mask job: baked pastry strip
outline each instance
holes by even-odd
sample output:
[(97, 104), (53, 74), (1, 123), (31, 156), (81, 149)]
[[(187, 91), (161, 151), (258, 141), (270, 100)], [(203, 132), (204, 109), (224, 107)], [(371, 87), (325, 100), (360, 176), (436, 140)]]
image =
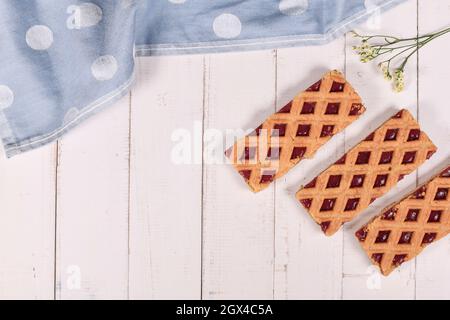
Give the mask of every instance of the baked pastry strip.
[(290, 102), (276, 113), (268, 118), (250, 134), (239, 140), (229, 149), (225, 153), (237, 171), (244, 179), (252, 191), (258, 192), (268, 187), (273, 180), (281, 177), (304, 158), (311, 158), (319, 148), (334, 135), (341, 131), (360, 116), (365, 110), (359, 96), (339, 71), (331, 71), (323, 76), (320, 80), (298, 95)]
[(296, 197), (307, 210), (315, 221), (321, 226), (323, 232), (329, 236), (338, 231), (342, 224), (351, 220), (369, 206), (373, 201), (387, 192), (396, 185), (399, 180), (416, 169), (429, 158), (437, 149), (425, 133), (421, 131), (419, 125), (407, 110), (401, 110), (377, 129), (364, 140), (357, 145), (338, 161), (320, 174), (296, 193)]
[(388, 275), (401, 264), (416, 257), (428, 245), (441, 239), (450, 233), (450, 198), (449, 194), (450, 184), (450, 165), (441, 173), (397, 203), (387, 208), (378, 216), (355, 233), (361, 245), (373, 263), (379, 266), (383, 275)]

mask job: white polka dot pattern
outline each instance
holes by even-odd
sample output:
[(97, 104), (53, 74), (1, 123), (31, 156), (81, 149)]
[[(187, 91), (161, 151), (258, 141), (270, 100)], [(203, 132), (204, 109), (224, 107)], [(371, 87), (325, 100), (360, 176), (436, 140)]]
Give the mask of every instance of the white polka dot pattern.
[(52, 46), (53, 42), (53, 34), (52, 30), (48, 27), (44, 25), (35, 25), (28, 29), (26, 36), (26, 41), (29, 47), (35, 50), (47, 50)]
[(309, 0), (281, 0), (279, 4), (279, 8), (280, 10), (283, 14), (292, 16), (299, 15), (303, 14), (307, 9), (309, 4)]
[(238, 37), (241, 34), (242, 26), (240, 19), (236, 15), (225, 13), (215, 18), (213, 25), (214, 32), (218, 37), (226, 39), (230, 39)]
[(115, 75), (118, 69), (118, 64), (116, 59), (111, 55), (105, 55), (101, 56), (95, 60), (91, 67), (91, 70), (93, 77), (99, 81), (104, 81), (112, 79)]
[(8, 86), (4, 85), (0, 85), (0, 109), (4, 109), (10, 107), (13, 103), (14, 99), (14, 95), (12, 91)]

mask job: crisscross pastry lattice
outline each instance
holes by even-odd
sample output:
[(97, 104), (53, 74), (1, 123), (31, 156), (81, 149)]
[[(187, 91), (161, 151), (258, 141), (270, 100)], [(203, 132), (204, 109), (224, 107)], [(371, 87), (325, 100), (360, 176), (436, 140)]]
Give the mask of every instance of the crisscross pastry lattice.
[(304, 158), (311, 158), (319, 147), (325, 143), (335, 134), (341, 131), (360, 116), (365, 110), (360, 98), (351, 86), (344, 78), (342, 74), (336, 71), (328, 73), (320, 80), (294, 98), (291, 102), (270, 117), (250, 134), (236, 142), (231, 148), (226, 151), (226, 155), (249, 186), (253, 192), (257, 192), (263, 190), (274, 180), (282, 176)]
[(370, 205), (374, 200), (387, 192), (402, 178), (413, 171), (429, 158), (437, 149), (425, 133), (421, 131), (418, 124), (407, 110), (402, 110), (386, 122), (361, 142), (334, 164), (297, 192), (296, 197), (309, 212), (313, 219), (319, 224), (326, 235), (332, 235), (340, 228), (342, 224), (349, 221)]
[(379, 266), (383, 275), (388, 275), (403, 262), (413, 259), (428, 245), (444, 237), (450, 233), (450, 196), (448, 195), (450, 187), (450, 166), (441, 173), (424, 185), (394, 205), (384, 210), (382, 214), (360, 229), (355, 235), (373, 263)]

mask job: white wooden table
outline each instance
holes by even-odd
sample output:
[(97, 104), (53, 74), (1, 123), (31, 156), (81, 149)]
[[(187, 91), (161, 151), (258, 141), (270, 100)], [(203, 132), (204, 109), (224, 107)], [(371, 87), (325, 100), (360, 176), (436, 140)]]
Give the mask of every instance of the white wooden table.
[[(450, 78), (449, 62), (450, 40), (448, 36), (430, 43), (408, 67), (406, 92), (394, 94), (373, 64), (362, 65), (351, 49), (352, 38), (348, 35), (324, 46), (242, 53), (172, 57), (143, 58), (137, 60), (137, 81), (131, 93), (114, 106), (94, 117), (55, 144), (0, 162), (0, 298), (73, 299), (181, 298), (198, 299), (250, 298), (265, 299), (437, 298), (450, 298), (450, 237), (430, 247), (416, 260), (401, 267), (388, 278), (381, 277), (360, 249), (353, 236), (355, 230), (388, 203), (404, 195), (449, 160), (450, 112), (448, 97)], [(311, 160), (304, 161), (282, 179), (263, 192), (253, 195), (229, 165), (202, 163), (202, 154), (222, 150), (210, 140), (220, 130), (253, 127), (329, 69), (341, 69), (368, 105), (366, 114), (343, 133), (335, 137)], [(423, 128), (440, 148), (439, 152), (416, 173), (407, 177), (390, 193), (375, 203), (361, 216), (331, 238), (326, 238), (293, 198), (296, 189), (334, 161), (366, 134), (386, 119), (394, 108), (406, 107), (418, 118)], [(372, 24), (362, 26), (361, 32), (397, 34), (407, 36), (433, 31), (449, 25), (450, 0), (416, 1), (411, 0), (383, 15), (378, 29)], [(191, 134), (192, 164), (175, 164), (171, 159), (177, 133), (184, 129)], [(201, 132), (206, 133), (206, 141), (202, 145)]]

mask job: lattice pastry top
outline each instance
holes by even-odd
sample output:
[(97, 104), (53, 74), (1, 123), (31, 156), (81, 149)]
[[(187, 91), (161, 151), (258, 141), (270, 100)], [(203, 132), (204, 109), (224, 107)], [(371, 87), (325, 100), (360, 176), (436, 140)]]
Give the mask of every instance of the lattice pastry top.
[(342, 74), (335, 70), (324, 75), (323, 78), (301, 93), (279, 111), (271, 116), (262, 124), (247, 136), (239, 140), (230, 148), (225, 153), (239, 173), (254, 192), (258, 192), (266, 188), (274, 180), (282, 176), (304, 158), (309, 158), (326, 142), (335, 134), (341, 131), (360, 116), (365, 110), (360, 98), (351, 86), (344, 78)]
[(425, 133), (421, 131), (418, 124), (407, 110), (402, 110), (387, 121), (340, 159), (297, 192), (296, 197), (309, 212), (313, 219), (319, 224), (326, 235), (332, 235), (340, 228), (343, 223), (348, 222), (370, 205), (374, 200), (389, 191), (402, 178), (413, 171), (429, 158), (437, 149)]
[(403, 199), (385, 210), (369, 223), (357, 231), (355, 235), (373, 263), (379, 266), (383, 275), (388, 275), (401, 264), (416, 257), (427, 245), (444, 237), (450, 233), (450, 198), (449, 194), (450, 182), (450, 166), (444, 171)]

